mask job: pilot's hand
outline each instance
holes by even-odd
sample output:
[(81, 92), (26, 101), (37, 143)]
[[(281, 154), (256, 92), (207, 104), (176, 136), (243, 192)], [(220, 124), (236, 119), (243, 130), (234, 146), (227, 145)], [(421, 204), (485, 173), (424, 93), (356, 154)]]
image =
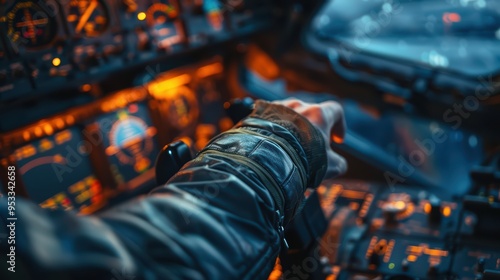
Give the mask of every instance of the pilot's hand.
[(331, 178), (336, 177), (346, 172), (347, 168), (347, 163), (344, 158), (333, 151), (331, 147), (331, 141), (335, 141), (337, 143), (341, 143), (345, 137), (346, 127), (343, 109), (339, 103), (332, 101), (327, 101), (319, 104), (307, 103), (294, 98), (281, 101), (275, 101), (275, 103), (291, 108), (308, 119), (309, 121), (321, 131), (325, 141), (325, 149), (327, 154), (328, 166), (325, 178)]

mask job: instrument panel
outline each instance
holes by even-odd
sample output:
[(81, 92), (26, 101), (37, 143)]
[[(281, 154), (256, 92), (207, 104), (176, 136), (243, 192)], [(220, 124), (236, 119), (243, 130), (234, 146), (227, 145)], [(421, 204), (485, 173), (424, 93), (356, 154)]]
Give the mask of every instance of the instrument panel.
[[(397, 185), (390, 188), (383, 184), (357, 180), (328, 180), (323, 181), (317, 190), (321, 207), (328, 221), (325, 234), (316, 240), (313, 246), (292, 265), (279, 261), (269, 279), (381, 280), (416, 280), (420, 279), (435, 280), (447, 279), (452, 280), (492, 280), (500, 278), (500, 245), (498, 241), (496, 227), (490, 218), (497, 219), (499, 197), (492, 194), (489, 198), (484, 193), (472, 191), (468, 196), (461, 198), (441, 192), (428, 191), (415, 186)], [(470, 201), (478, 202), (482, 199), (489, 200), (484, 206), (488, 205), (489, 211), (471, 208)], [(481, 222), (489, 224), (483, 230), (478, 226)], [(298, 254), (291, 250), (288, 254)], [(498, 188), (492, 187), (492, 192)]]
[(87, 81), (101, 80), (111, 73), (128, 68), (138, 67), (177, 54), (187, 53), (194, 49), (231, 40), (261, 30), (270, 24), (274, 8), (272, 1), (250, 0), (227, 1), (219, 0), (141, 0), (42, 0), (38, 1), (28, 0), (16, 1), (10, 0), (0, 5), (1, 52), (3, 56), (0, 67), (0, 101), (9, 101), (37, 97)]
[(97, 100), (44, 119), (30, 125), (2, 134), (0, 145), (2, 156), (1, 165), (5, 167), (11, 165), (15, 165), (20, 174), (16, 187), (18, 191), (45, 208), (71, 210), (84, 214), (92, 213), (108, 205), (112, 205), (116, 199), (122, 199), (146, 192), (156, 186), (154, 167), (157, 155), (162, 147), (175, 139), (183, 138), (197, 148), (202, 148), (217, 134), (231, 127), (234, 123), (224, 114), (224, 101), (230, 99), (222, 87), (216, 86), (223, 81), (225, 70), (220, 58), (215, 58), (193, 65), (178, 68), (163, 73), (150, 82), (138, 87), (124, 89)]
[(251, 0), (226, 1), (220, 0), (3, 0), (0, 4), (0, 166), (15, 165), (21, 172), (18, 192), (46, 208), (73, 210), (83, 214), (92, 213), (119, 200), (142, 193), (155, 186), (154, 167), (157, 154), (163, 146), (180, 137), (187, 137), (194, 147), (201, 148), (216, 134), (231, 127), (233, 122), (224, 114), (223, 103), (229, 99), (225, 80), (224, 48), (213, 47), (229, 45), (271, 25), (276, 6), (273, 1)]

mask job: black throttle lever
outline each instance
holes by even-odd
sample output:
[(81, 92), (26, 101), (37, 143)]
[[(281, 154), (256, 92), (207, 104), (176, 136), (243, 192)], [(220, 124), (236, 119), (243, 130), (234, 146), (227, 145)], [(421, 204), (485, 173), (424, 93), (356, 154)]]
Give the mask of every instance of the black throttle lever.
[(183, 141), (179, 140), (165, 146), (160, 152), (157, 158), (156, 163), (155, 169), (156, 177), (156, 181), (157, 185), (163, 185), (181, 169), (183, 165), (192, 160), (193, 156), (190, 146)]
[(224, 106), (226, 113), (231, 119), (235, 125), (237, 123), (246, 117), (250, 115), (254, 108), (254, 100), (250, 98), (246, 97), (248, 98), (239, 99), (235, 99), (231, 102), (225, 104)]

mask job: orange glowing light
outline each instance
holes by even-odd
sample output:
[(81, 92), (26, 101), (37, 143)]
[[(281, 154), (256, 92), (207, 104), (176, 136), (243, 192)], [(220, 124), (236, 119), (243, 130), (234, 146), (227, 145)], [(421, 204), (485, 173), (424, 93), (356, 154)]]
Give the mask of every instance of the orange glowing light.
[(275, 265), (273, 269), (273, 270), (268, 278), (268, 280), (277, 280), (282, 278), (282, 267), (279, 259), (278, 257), (275, 263)]
[(74, 124), (75, 118), (72, 116), (67, 116), (66, 118), (66, 122), (69, 126), (70, 125)]
[(404, 210), (406, 207), (406, 203), (403, 201), (397, 201), (394, 203), (394, 207), (399, 210)]
[(92, 88), (93, 87), (89, 84), (84, 84), (81, 88), (82, 91), (85, 92), (89, 92)]
[(413, 255), (409, 255), (407, 258), (408, 261), (411, 262), (415, 262), (417, 260), (417, 256)]
[(23, 134), (23, 138), (26, 142), (27, 141), (30, 139), (30, 135), (29, 131), (24, 131)]
[(407, 251), (411, 253), (416, 255), (420, 255), (422, 253), (423, 249), (423, 247), (419, 246), (408, 246), (407, 249)]
[(248, 52), (245, 63), (247, 66), (249, 68), (261, 77), (268, 80), (273, 80), (278, 78), (280, 74), (280, 69), (276, 62), (274, 61), (272, 57), (257, 47), (251, 46)]
[(46, 139), (45, 139), (41, 141), (40, 146), (40, 151), (47, 151), (53, 148), (53, 143), (50, 141)]
[(52, 135), (54, 131), (53, 127), (49, 124), (45, 124), (43, 127), (43, 129), (47, 136), (48, 135)]
[(168, 97), (168, 94), (169, 90), (176, 88), (189, 83), (191, 80), (191, 76), (187, 74), (184, 74), (179, 76), (167, 79), (160, 81), (154, 82), (148, 87), (149, 91), (152, 96), (157, 98)]
[(448, 255), (448, 251), (446, 251), (438, 249), (433, 249), (425, 248), (424, 250), (424, 254), (426, 254), (432, 256), (446, 257)]
[(200, 78), (204, 78), (217, 74), (221, 73), (223, 71), (223, 67), (221, 63), (216, 63), (202, 67), (197, 70), (197, 76)]
[(353, 199), (364, 199), (366, 194), (365, 192), (352, 190), (343, 190), (341, 194), (342, 197)]
[(456, 23), (461, 21), (461, 16), (457, 13), (444, 13), (442, 18), (443, 22), (450, 24), (451, 23)]
[(333, 135), (332, 138), (333, 141), (338, 144), (342, 144), (344, 140), (343, 138), (335, 135)]
[(432, 211), (431, 210), (432, 207), (430, 203), (426, 203), (424, 206), (424, 211), (427, 215), (428, 214)]
[(60, 66), (61, 62), (61, 59), (56, 57), (56, 59), (55, 57), (52, 61), (53, 66), (57, 67)]
[(443, 209), (443, 216), (447, 217), (451, 216), (451, 211), (452, 213), (451, 207), (447, 206), (446, 205)]
[(55, 140), (57, 144), (58, 145), (62, 144), (71, 140), (72, 136), (70, 132), (68, 131), (63, 131), (55, 135)]
[(60, 118), (59, 118), (55, 120), (55, 125), (58, 129), (62, 129), (64, 126), (64, 121)]
[(145, 12), (141, 12), (137, 14), (137, 16), (138, 20), (142, 21), (146, 19), (147, 15)]
[(349, 208), (353, 210), (354, 211), (358, 210), (359, 208), (359, 203), (353, 202), (352, 201), (349, 205)]
[(40, 127), (36, 127), (34, 131), (34, 134), (38, 137), (42, 136), (43, 132), (41, 128)]
[(208, 20), (213, 28), (217, 31), (220, 31), (222, 28), (224, 18), (223, 17), (222, 13), (219, 11), (211, 11), (213, 12), (209, 12), (207, 16)]
[(116, 155), (114, 154), (118, 153), (118, 148), (114, 147), (115, 146), (111, 146), (105, 149), (105, 151), (106, 155), (111, 156)]

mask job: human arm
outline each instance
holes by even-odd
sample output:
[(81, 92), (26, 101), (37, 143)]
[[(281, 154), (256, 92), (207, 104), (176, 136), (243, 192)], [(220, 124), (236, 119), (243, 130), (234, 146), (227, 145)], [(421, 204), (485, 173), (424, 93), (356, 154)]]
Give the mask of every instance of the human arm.
[[(326, 140), (324, 132), (296, 111), (304, 106), (293, 108), (258, 101), (254, 112), (233, 129), (216, 137), (195, 159), (187, 164), (164, 186), (158, 188), (150, 195), (136, 199), (98, 215), (82, 217), (68, 212), (42, 210), (31, 203), (22, 200), (18, 206), (17, 249), (18, 269), (28, 272), (26, 279), (120, 279), (115, 275), (132, 276), (136, 279), (263, 279), (267, 276), (280, 249), (281, 226), (293, 217), (302, 199), (305, 188), (317, 186), (327, 171)], [(0, 204), (2, 223), (6, 223), (6, 201), (2, 200)], [(2, 252), (1, 259), (5, 257), (6, 244), (1, 243)], [(5, 225), (1, 225), (0, 232), (7, 230)], [(319, 122), (326, 116), (319, 116)]]

